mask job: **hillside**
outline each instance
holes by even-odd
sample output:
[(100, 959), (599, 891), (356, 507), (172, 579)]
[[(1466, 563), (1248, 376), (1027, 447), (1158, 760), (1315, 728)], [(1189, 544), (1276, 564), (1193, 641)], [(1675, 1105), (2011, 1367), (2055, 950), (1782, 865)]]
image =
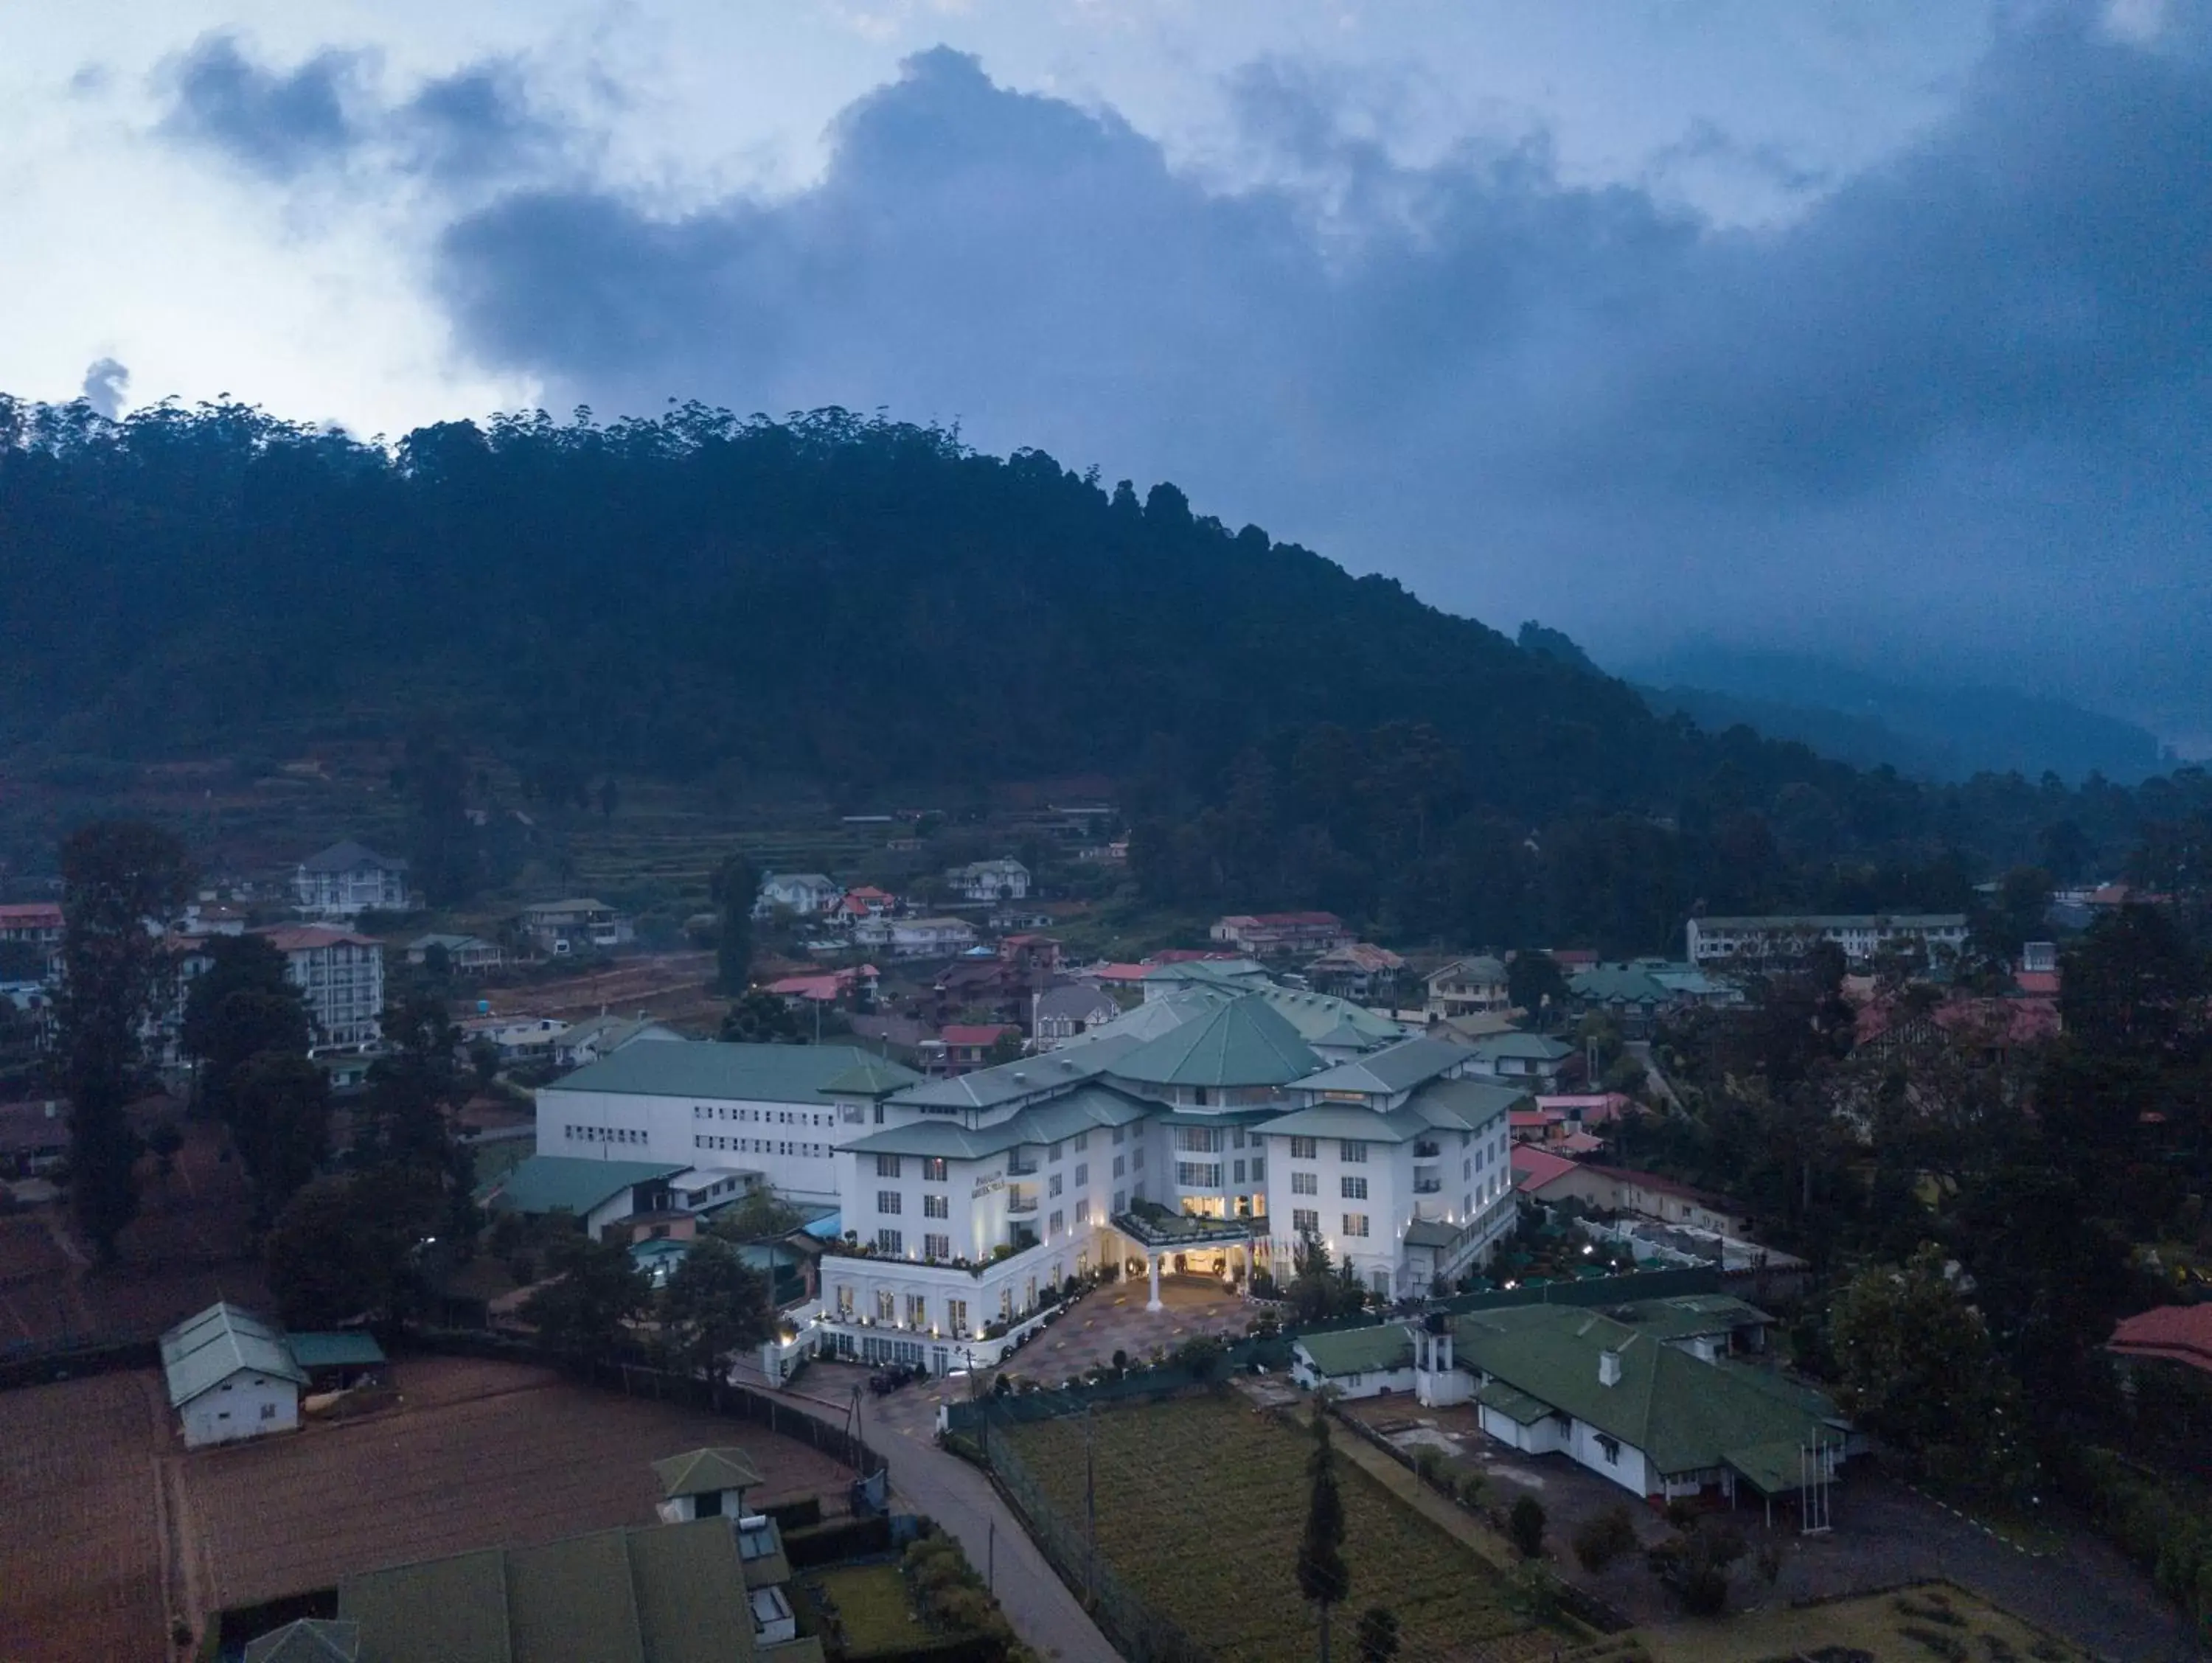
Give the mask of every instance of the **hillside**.
[(1310, 551), (1194, 513), (1173, 485), (1107, 489), (1036, 452), (982, 457), (941, 432), (826, 411), (780, 423), (688, 406), (656, 422), (556, 425), (541, 416), (418, 429), (386, 450), (235, 408), (148, 410), (123, 422), (0, 400), (0, 642), (11, 666), (0, 750), (16, 776), (97, 781), (121, 762), (223, 756), (263, 770), (316, 743), (385, 743), (434, 720), (459, 752), (559, 801), (610, 775), (741, 791), (761, 781), (802, 781), (847, 804), (1079, 771), (1117, 778), (1140, 830), (1137, 877), (1149, 895), (1176, 906), (1329, 901), (1405, 932), (1425, 908), (1439, 929), (1503, 940), (1558, 929), (1657, 946), (1698, 901), (1955, 898), (1969, 874), (2032, 857), (2058, 821), (2098, 859), (2125, 853), (2139, 814), (2125, 792), (2056, 798), (2016, 780), (1936, 792), (1739, 731), (1716, 737), (1653, 714), (1629, 686), (1427, 606), (1387, 579), (1354, 577)]

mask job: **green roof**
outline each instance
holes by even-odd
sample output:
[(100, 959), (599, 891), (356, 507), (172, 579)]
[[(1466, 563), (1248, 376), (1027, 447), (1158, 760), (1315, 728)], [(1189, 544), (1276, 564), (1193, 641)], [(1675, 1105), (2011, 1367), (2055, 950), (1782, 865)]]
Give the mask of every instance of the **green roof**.
[[(1556, 1411), (1567, 1414), (1643, 1452), (1662, 1476), (1720, 1467), (1733, 1451), (1840, 1435), (1837, 1411), (1824, 1397), (1763, 1371), (1729, 1361), (1709, 1363), (1643, 1330), (1592, 1309), (1528, 1304), (1458, 1316), (1454, 1327), (1457, 1359), (1462, 1365)], [(1612, 1387), (1600, 1382), (1600, 1358), (1607, 1350), (1619, 1354), (1622, 1375)]]
[(1449, 1041), (1419, 1037), (1403, 1040), (1298, 1081), (1300, 1089), (1326, 1092), (1357, 1092), (1372, 1096), (1389, 1096), (1406, 1091), (1474, 1059), (1468, 1047)]
[(489, 1550), (346, 1577), (337, 1591), (340, 1617), (360, 1625), (360, 1663), (751, 1663), (752, 1623), (733, 1533), (726, 1519), (712, 1518), (679, 1524), (613, 1529), (529, 1548)]
[(1309, 1358), (1316, 1373), (1326, 1380), (1374, 1372), (1385, 1372), (1413, 1366), (1413, 1344), (1411, 1331), (1402, 1324), (1390, 1323), (1375, 1326), (1355, 1328), (1299, 1336), (1293, 1344)]
[[(581, 1217), (627, 1188), (666, 1178), (690, 1168), (682, 1164), (534, 1155), (520, 1162), (483, 1198), (487, 1205), (532, 1216), (563, 1209)], [(666, 1045), (656, 1045), (645, 1049), (671, 1048)]]
[(950, 1078), (909, 1086), (897, 1094), (896, 1102), (920, 1107), (974, 1109), (1000, 1108), (1059, 1089), (1071, 1083), (1095, 1077), (1120, 1056), (1138, 1047), (1144, 1036), (1117, 1033), (1096, 1036), (1088, 1034), (1042, 1055), (1024, 1058)]
[(1395, 1144), (1408, 1141), (1428, 1132), (1427, 1122), (1405, 1108), (1386, 1114), (1353, 1103), (1321, 1103), (1264, 1121), (1256, 1129), (1260, 1135), (1313, 1137)]
[(756, 1487), (762, 1482), (762, 1476), (750, 1455), (743, 1448), (727, 1446), (701, 1448), (653, 1462), (653, 1469), (663, 1487), (664, 1497), (670, 1498)]
[(1513, 1031), (1474, 1041), (1472, 1049), (1481, 1058), (1515, 1058), (1556, 1061), (1575, 1055), (1576, 1047), (1565, 1042), (1543, 1035)]
[(301, 1618), (249, 1641), (244, 1650), (245, 1663), (358, 1663), (360, 1638), (357, 1624), (316, 1618)]
[(1459, 1125), (1470, 1131), (1478, 1131), (1529, 1097), (1522, 1087), (1482, 1079), (1435, 1079), (1416, 1091), (1407, 1106), (1427, 1117), (1435, 1126)]
[(387, 1361), (374, 1335), (361, 1332), (289, 1332), (285, 1340), (295, 1361), (305, 1369), (324, 1367), (374, 1366)]
[(1466, 1227), (1442, 1220), (1417, 1219), (1407, 1223), (1401, 1239), (1404, 1246), (1411, 1247), (1448, 1248), (1463, 1234)]
[(1117, 1059), (1109, 1068), (1114, 1077), (1147, 1085), (1184, 1087), (1250, 1087), (1283, 1085), (1320, 1070), (1321, 1061), (1292, 1026), (1263, 996), (1248, 995), (1230, 1000)]
[(912, 1084), (916, 1077), (912, 1070), (879, 1057), (871, 1057), (826, 1081), (818, 1089), (823, 1094), (872, 1097), (883, 1097)]
[(921, 1076), (858, 1047), (757, 1044), (699, 1041), (632, 1045), (541, 1089), (541, 1092), (586, 1091), (746, 1102), (811, 1102), (841, 1080), (865, 1069), (872, 1077), (908, 1084), (920, 1083)]
[(938, 1117), (876, 1131), (840, 1147), (851, 1153), (905, 1155), (972, 1161), (994, 1158), (1015, 1147), (1056, 1143), (1085, 1131), (1128, 1125), (1146, 1116), (1147, 1106), (1109, 1088), (1090, 1085), (1019, 1111), (1005, 1119), (981, 1127), (967, 1127)]
[(306, 1375), (276, 1329), (239, 1307), (219, 1302), (163, 1334), (160, 1345), (169, 1405), (179, 1408), (241, 1371), (252, 1371), (299, 1384), (307, 1383)]
[(1546, 1418), (1554, 1411), (1550, 1405), (1496, 1380), (1491, 1380), (1474, 1393), (1474, 1401), (1504, 1415), (1519, 1425), (1532, 1425)]

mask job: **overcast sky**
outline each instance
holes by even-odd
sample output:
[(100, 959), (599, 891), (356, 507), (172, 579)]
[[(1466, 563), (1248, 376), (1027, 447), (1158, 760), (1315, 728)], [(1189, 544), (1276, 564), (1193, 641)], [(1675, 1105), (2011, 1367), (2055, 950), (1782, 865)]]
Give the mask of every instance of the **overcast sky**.
[(2212, 725), (2212, 29), (2179, 0), (1847, 0), (1792, 6), (1772, 0), (78, 0), (0, 13), (0, 390), (111, 407), (226, 393), (368, 434), (520, 404), (650, 414), (672, 396), (775, 412), (833, 403), (951, 422), (986, 449), (1034, 445), (1113, 479), (1176, 479), (1201, 510), (1267, 529), (1506, 628), (1540, 616), (1618, 665), (1685, 638), (1808, 648), (1870, 666), (2046, 688), (2140, 719), (2196, 750)]

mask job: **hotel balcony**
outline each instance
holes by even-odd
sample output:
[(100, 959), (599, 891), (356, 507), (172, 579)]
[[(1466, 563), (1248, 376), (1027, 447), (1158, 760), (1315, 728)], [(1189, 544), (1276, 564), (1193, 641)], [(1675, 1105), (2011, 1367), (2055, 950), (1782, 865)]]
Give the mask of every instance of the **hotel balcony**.
[(1007, 1211), (1012, 1215), (1035, 1214), (1040, 1208), (1040, 1200), (1034, 1195), (1024, 1195), (1017, 1193), (1010, 1196), (1007, 1204)]
[(1024, 1159), (1010, 1154), (1006, 1163), (1006, 1171), (1009, 1178), (1034, 1175), (1039, 1171), (1036, 1158), (1033, 1156)]
[(1441, 1154), (1441, 1145), (1434, 1140), (1417, 1140), (1413, 1148), (1414, 1158), (1423, 1160), (1432, 1160), (1439, 1158)]

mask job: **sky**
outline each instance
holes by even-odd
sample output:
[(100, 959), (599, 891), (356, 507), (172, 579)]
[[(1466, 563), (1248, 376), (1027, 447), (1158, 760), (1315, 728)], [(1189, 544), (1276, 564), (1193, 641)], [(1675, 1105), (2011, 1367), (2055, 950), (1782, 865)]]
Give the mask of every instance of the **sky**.
[(2191, 755), (2212, 743), (2212, 26), (2179, 0), (16, 0), (0, 17), (0, 390), (106, 410), (227, 394), (368, 435), (517, 406), (649, 416), (678, 398), (773, 413), (834, 404), (951, 425), (984, 450), (1036, 446), (1107, 479), (1172, 480), (1231, 526), (1248, 522), (1508, 630), (1535, 616), (1624, 666), (1687, 640), (1808, 652), (1910, 678), (1986, 681), (2057, 695), (2141, 720)]

